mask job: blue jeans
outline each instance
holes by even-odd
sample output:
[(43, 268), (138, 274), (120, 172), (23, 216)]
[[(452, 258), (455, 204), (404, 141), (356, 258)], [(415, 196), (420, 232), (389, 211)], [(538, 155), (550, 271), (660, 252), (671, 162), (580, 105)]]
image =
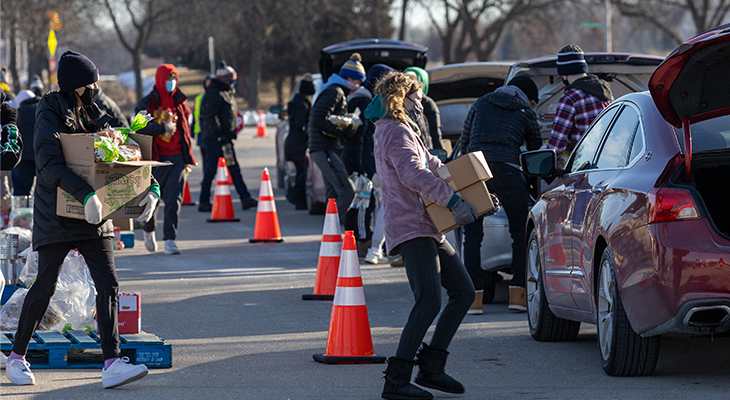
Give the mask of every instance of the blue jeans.
[[(154, 167), (152, 171), (153, 175), (160, 185), (161, 199), (164, 204), (163, 240), (175, 240), (178, 225), (180, 209), (182, 202), (185, 178), (184, 174), (185, 168), (185, 163), (182, 154), (172, 155), (173, 156), (159, 155), (159, 161), (163, 162), (168, 161), (173, 164), (169, 166), (159, 167)], [(144, 226), (144, 232), (155, 232), (157, 224), (157, 216), (160, 205), (158, 201), (152, 217)]]
[[(221, 145), (217, 142), (200, 141), (206, 145), (203, 146), (205, 149), (203, 177), (199, 201), (201, 204), (206, 203), (210, 204), (211, 186), (216, 175), (219, 158), (223, 156), (223, 151)], [(234, 164), (227, 167), (234, 185), (242, 201), (252, 198), (250, 194), (240, 172), (240, 168), (234, 151)]]

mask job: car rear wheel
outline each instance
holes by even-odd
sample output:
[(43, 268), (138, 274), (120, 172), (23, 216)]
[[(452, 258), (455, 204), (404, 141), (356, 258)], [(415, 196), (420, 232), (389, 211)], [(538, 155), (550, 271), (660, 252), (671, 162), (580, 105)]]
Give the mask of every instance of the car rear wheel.
[(601, 258), (596, 294), (598, 342), (601, 356), (602, 367), (607, 374), (613, 376), (644, 376), (651, 375), (655, 369), (658, 358), (660, 343), (660, 336), (644, 338), (634, 332), (629, 322), (619, 295), (610, 250), (605, 249)]
[(530, 234), (527, 249), (526, 282), (527, 307), (528, 323), (531, 336), (538, 341), (568, 341), (573, 340), (577, 337), (580, 327), (580, 322), (563, 319), (555, 316), (551, 311), (547, 302), (541, 270), (540, 252), (536, 233), (534, 229)]

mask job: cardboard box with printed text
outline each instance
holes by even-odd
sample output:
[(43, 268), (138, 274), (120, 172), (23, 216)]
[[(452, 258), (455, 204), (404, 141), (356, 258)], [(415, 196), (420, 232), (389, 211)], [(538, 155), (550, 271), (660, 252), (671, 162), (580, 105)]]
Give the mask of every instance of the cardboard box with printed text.
[[(153, 137), (131, 133), (130, 136), (140, 145), (143, 161), (100, 163), (95, 162), (94, 153), (94, 139), (86, 134), (66, 134), (60, 133), (59, 135), (63, 150), (66, 166), (92, 186), (102, 205), (102, 219), (127, 218), (137, 217), (143, 212), (144, 208), (137, 205), (144, 198), (150, 185), (152, 167), (171, 165), (151, 160)], [(85, 213), (84, 206), (71, 195), (58, 187), (57, 192), (57, 214), (64, 217), (80, 219), (85, 219)]]

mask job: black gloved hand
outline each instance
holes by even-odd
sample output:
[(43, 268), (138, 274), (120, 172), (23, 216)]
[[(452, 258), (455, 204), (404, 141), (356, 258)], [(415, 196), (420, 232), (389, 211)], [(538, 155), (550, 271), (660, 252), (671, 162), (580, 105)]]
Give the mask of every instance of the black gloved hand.
[(501, 207), (501, 204), (498, 198), (495, 194), (490, 193), (490, 197), (494, 206), (494, 208), (483, 215), (486, 216), (490, 216), (495, 214), (500, 211)]
[(3, 103), (0, 106), (0, 125), (17, 125), (17, 109), (14, 108), (7, 103)]
[(351, 125), (347, 125), (347, 126), (341, 129), (342, 133), (342, 138), (345, 139), (351, 139), (355, 134), (357, 130), (357, 128), (356, 128)]
[(478, 216), (476, 211), (473, 206), (468, 203), (460, 198), (457, 202), (451, 209), (455, 219), (456, 223), (460, 225), (467, 225), (475, 221)]
[(223, 145), (231, 143), (231, 141), (229, 138), (223, 137), (218, 137), (217, 140), (218, 144), (222, 146)]

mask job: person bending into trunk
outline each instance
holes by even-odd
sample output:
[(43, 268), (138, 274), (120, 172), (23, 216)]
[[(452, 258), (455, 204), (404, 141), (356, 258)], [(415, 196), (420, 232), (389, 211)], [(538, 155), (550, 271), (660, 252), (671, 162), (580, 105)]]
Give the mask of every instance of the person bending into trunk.
[[(448, 346), (475, 297), (473, 284), (465, 268), (453, 248), (436, 229), (426, 213), (421, 194), (452, 211), (457, 223), (463, 225), (473, 222), (477, 216), (475, 209), (456, 194), (446, 183), (430, 171), (443, 165), (436, 157), (430, 155), (418, 135), (416, 122), (421, 113), (422, 84), (402, 73), (393, 71), (387, 74), (377, 84), (375, 90), (376, 95), (366, 110), (365, 116), (376, 124), (374, 153), (383, 199), (386, 244), (388, 255), (401, 253), (404, 262), (407, 276), (415, 299), (415, 303), (401, 335), (395, 355), (389, 358), (382, 397), (388, 399), (433, 399), (431, 394), (410, 383), (414, 360), (418, 352), (419, 373), (415, 381), (419, 385), (451, 393), (462, 393), (466, 390), (461, 384), (444, 372)], [(429, 328), (441, 309), (441, 285), (447, 290), (449, 300), (437, 323), (430, 344), (423, 343), (419, 353), (419, 347)]]

